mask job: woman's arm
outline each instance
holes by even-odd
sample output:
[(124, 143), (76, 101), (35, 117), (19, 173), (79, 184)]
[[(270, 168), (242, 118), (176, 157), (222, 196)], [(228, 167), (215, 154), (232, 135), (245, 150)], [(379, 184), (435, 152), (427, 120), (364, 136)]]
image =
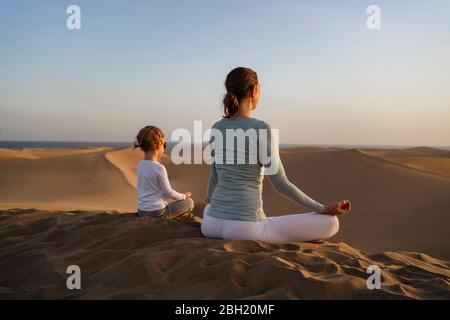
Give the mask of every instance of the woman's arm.
[(271, 162), (269, 163), (263, 164), (266, 168), (270, 166), (276, 172), (270, 172), (273, 174), (267, 174), (270, 182), (274, 190), (293, 202), (313, 210), (318, 213), (322, 213), (325, 206), (318, 202), (308, 196), (288, 180), (279, 154), (278, 145), (278, 141), (272, 142), (272, 134), (270, 126), (266, 123), (264, 123), (263, 128), (267, 130), (266, 155), (270, 156)]
[[(207, 194), (205, 202), (210, 204), (211, 198), (212, 196), (217, 184), (218, 180), (216, 168), (215, 163), (215, 150), (213, 146), (213, 142), (214, 142), (216, 138), (211, 134), (211, 136), (209, 140), (209, 146), (212, 146), (211, 153), (210, 155), (212, 160), (210, 172), (208, 180), (207, 190)], [(212, 130), (216, 129), (215, 128), (215, 123), (212, 127)]]
[(213, 193), (217, 184), (217, 173), (215, 163), (214, 161), (211, 166), (210, 175), (209, 173), (207, 192), (206, 203), (209, 203), (211, 199)]
[(277, 173), (272, 175), (268, 175), (269, 180), (274, 190), (293, 202), (311, 209), (318, 213), (323, 213), (324, 205), (316, 201), (308, 196), (298, 188), (294, 184), (289, 181), (285, 173), (283, 165), (278, 155), (278, 165), (279, 165)]
[(171, 198), (175, 200), (182, 200), (186, 199), (186, 195), (173, 190), (170, 184), (166, 168), (163, 166), (161, 166), (161, 171), (159, 177), (159, 181), (160, 187), (162, 191), (163, 196)]

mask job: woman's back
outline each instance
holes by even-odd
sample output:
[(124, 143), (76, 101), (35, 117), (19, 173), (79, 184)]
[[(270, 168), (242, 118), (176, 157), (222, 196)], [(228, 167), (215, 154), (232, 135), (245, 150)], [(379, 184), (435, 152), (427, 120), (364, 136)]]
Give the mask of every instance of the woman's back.
[(256, 221), (264, 219), (262, 195), (263, 167), (258, 157), (259, 151), (258, 147), (260, 137), (261, 129), (268, 130), (268, 125), (264, 122), (253, 118), (245, 117), (238, 117), (236, 118), (224, 118), (214, 124), (212, 129), (219, 131), (223, 139), (222, 144), (213, 144), (215, 148), (220, 147), (214, 150), (214, 161), (212, 169), (212, 181), (209, 182), (209, 189), (214, 185), (215, 189), (212, 195), (208, 192), (210, 203), (209, 215), (218, 218), (236, 220)]

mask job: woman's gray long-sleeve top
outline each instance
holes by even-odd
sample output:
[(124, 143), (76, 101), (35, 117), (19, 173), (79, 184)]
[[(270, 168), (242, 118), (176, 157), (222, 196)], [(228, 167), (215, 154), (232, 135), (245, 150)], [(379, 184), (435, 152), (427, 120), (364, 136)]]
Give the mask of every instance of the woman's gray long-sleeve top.
[[(264, 175), (268, 175), (271, 184), (276, 191), (293, 202), (311, 209), (320, 214), (325, 206), (309, 197), (287, 179), (278, 151), (278, 144), (272, 144), (273, 136), (270, 126), (263, 121), (248, 117), (237, 117), (235, 118), (224, 118), (214, 124), (212, 128), (212, 136), (210, 143), (212, 150), (211, 154), (213, 160), (209, 177), (206, 201), (211, 204), (207, 215), (218, 218), (233, 220), (259, 221), (265, 218), (262, 197), (262, 184)], [(275, 150), (270, 163), (261, 155), (261, 151), (265, 151), (265, 155), (271, 155), (271, 150)], [(242, 141), (229, 134), (243, 137)], [(218, 140), (222, 142), (217, 144)]]

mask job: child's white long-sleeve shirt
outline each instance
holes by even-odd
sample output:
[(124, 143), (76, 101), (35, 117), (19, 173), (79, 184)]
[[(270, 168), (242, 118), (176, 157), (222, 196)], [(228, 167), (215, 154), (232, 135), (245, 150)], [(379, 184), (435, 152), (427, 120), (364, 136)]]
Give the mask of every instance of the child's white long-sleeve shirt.
[(184, 194), (178, 192), (172, 189), (165, 166), (156, 161), (150, 160), (141, 160), (137, 168), (137, 181), (138, 203), (138, 209), (144, 211), (154, 211), (163, 208), (168, 204), (165, 198), (171, 198), (175, 200), (182, 200), (186, 198)]

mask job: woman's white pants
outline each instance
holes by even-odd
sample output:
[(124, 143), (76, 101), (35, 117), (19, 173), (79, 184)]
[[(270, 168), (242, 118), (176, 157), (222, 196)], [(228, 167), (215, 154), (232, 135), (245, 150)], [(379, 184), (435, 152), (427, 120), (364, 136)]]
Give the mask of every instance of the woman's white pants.
[(294, 214), (272, 217), (267, 217), (261, 221), (252, 221), (230, 220), (216, 218), (208, 215), (209, 203), (205, 208), (203, 214), (203, 221), (201, 225), (201, 231), (204, 236), (210, 238), (220, 238), (230, 240), (259, 240), (271, 243), (300, 242), (319, 240), (324, 240), (336, 234), (339, 229), (339, 222), (336, 216), (314, 213)]

